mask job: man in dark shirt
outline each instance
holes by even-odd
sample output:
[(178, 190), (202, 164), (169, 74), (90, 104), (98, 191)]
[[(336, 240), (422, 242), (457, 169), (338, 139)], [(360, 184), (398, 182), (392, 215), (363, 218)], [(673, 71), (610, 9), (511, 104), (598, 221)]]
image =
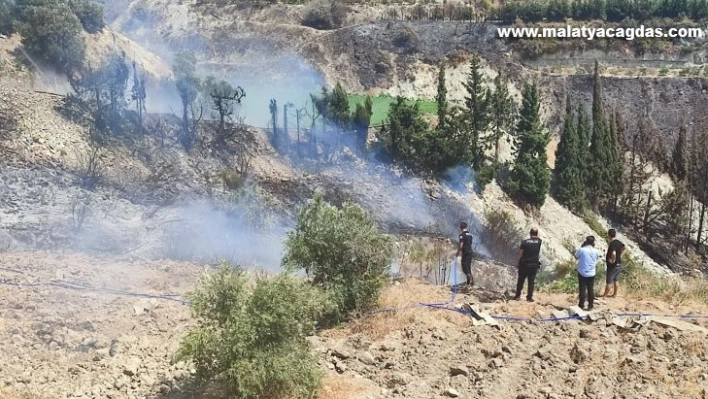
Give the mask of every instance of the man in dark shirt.
[(541, 265), (539, 256), (542, 244), (542, 240), (538, 236), (538, 229), (532, 228), (528, 239), (522, 241), (519, 248), (517, 262), (518, 276), (515, 299), (519, 301), (525, 280), (528, 280), (528, 289), (526, 298), (528, 302), (534, 302), (533, 297), (536, 275)]
[[(626, 247), (620, 240), (616, 238), (616, 229), (609, 229), (608, 234), (610, 241), (607, 252), (606, 257), (607, 270), (605, 291), (602, 297), (616, 297), (618, 290), (618, 279), (621, 268), (621, 261), (622, 257), (626, 251)], [(613, 288), (612, 295), (609, 295), (611, 285)]]
[(468, 289), (474, 285), (474, 280), (471, 274), (471, 265), (473, 257), (473, 250), (472, 248), (473, 238), (472, 234), (468, 230), (468, 226), (466, 222), (462, 222), (460, 225), (461, 234), (459, 236), (459, 243), (456, 257), (461, 257), (461, 263), (463, 272), (467, 278), (466, 287)]

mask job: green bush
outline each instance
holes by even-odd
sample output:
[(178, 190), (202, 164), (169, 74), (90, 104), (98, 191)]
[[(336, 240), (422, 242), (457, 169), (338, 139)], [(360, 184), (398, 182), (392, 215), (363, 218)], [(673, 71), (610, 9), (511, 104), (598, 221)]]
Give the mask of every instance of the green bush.
[(0, 34), (5, 35), (11, 35), (14, 31), (14, 14), (12, 6), (8, 0), (0, 0)]
[(34, 59), (63, 72), (69, 72), (75, 69), (83, 63), (86, 45), (81, 34), (82, 29), (79, 20), (66, 4), (50, 1), (36, 2), (18, 1), (16, 10), (17, 14), (17, 29), (22, 36), (22, 44), (25, 49)]
[(485, 245), (490, 251), (493, 256), (503, 262), (514, 265), (516, 258), (517, 249), (521, 241), (524, 237), (524, 232), (517, 224), (512, 214), (503, 210), (495, 209), (486, 211), (484, 216), (486, 221), (482, 238)]
[(597, 238), (602, 238), (606, 237), (607, 233), (605, 229), (599, 221), (596, 215), (590, 210), (585, 209), (582, 214), (583, 221), (590, 227), (597, 236)]
[(265, 231), (271, 228), (276, 222), (274, 213), (272, 210), (273, 203), (264, 190), (256, 184), (252, 182), (246, 182), (242, 180), (239, 187), (230, 192), (229, 201), (226, 205), (227, 214), (240, 217), (249, 229), (256, 231)]
[(287, 251), (282, 263), (290, 270), (303, 270), (312, 278), (315, 285), (323, 288), (333, 296), (341, 313), (369, 310), (376, 305), (381, 291), (388, 279), (393, 255), (392, 238), (379, 232), (373, 219), (358, 205), (346, 203), (340, 208), (327, 204), (321, 196), (317, 196), (312, 202), (300, 209), (296, 229), (289, 233), (285, 243)]
[(237, 172), (229, 170), (225, 170), (220, 172), (219, 176), (222, 180), (226, 188), (230, 190), (237, 190), (243, 186), (244, 180), (242, 176)]
[(248, 289), (248, 276), (241, 270), (224, 265), (217, 273), (206, 274), (200, 279), (197, 289), (189, 295), (192, 310), (199, 323), (182, 340), (176, 360), (190, 360), (194, 363), (197, 381), (201, 383), (214, 382), (225, 388), (227, 396), (248, 399), (284, 397), (297, 398), (311, 398), (318, 387), (321, 377), (316, 357), (306, 337), (314, 332), (316, 320), (334, 309), (333, 303), (320, 291), (301, 280), (282, 274), (274, 278), (258, 277), (252, 290)]
[(101, 31), (104, 26), (104, 9), (103, 5), (90, 0), (70, 0), (68, 4), (71, 9), (78, 18), (79, 19), (84, 30), (89, 33), (96, 33)]
[[(573, 260), (571, 261), (562, 262), (556, 266), (556, 272), (549, 275), (548, 277), (541, 279), (542, 283), (540, 285), (545, 286), (547, 291), (560, 293), (577, 294), (579, 291), (579, 285), (577, 269), (577, 261)], [(596, 274), (594, 286), (596, 295), (604, 291), (606, 272), (606, 268), (604, 260), (598, 260), (596, 267)]]

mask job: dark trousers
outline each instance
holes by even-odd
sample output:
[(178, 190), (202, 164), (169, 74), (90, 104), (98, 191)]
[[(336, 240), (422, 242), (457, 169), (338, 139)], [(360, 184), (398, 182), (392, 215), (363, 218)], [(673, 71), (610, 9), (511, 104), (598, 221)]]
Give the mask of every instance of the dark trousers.
[(518, 275), (516, 291), (516, 297), (519, 298), (523, 289), (524, 283), (526, 279), (528, 283), (527, 299), (532, 299), (534, 291), (535, 285), (535, 281), (536, 275), (538, 271), (538, 267), (534, 266), (520, 266), (518, 269)]
[(595, 277), (584, 277), (578, 273), (579, 283), (579, 305), (582, 309), (587, 299), (589, 307), (593, 307), (594, 301), (594, 283)]
[(461, 262), (462, 270), (465, 275), (467, 279), (466, 284), (469, 285), (473, 285), (474, 283), (473, 276), (472, 278), (471, 272), (472, 256), (468, 255), (463, 255), (461, 259)]

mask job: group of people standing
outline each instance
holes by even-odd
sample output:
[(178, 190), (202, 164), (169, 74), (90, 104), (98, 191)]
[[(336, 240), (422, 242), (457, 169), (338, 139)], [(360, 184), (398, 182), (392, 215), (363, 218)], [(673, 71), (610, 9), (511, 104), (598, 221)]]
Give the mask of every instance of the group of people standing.
[[(596, 264), (601, 255), (595, 248), (595, 237), (591, 235), (586, 237), (586, 239), (582, 246), (575, 252), (575, 258), (578, 260), (577, 269), (579, 281), (579, 306), (583, 309), (592, 310), (594, 305), (594, 283), (596, 272)], [(616, 237), (617, 233), (615, 229), (609, 229), (608, 232), (609, 243), (605, 259), (607, 267), (605, 289), (602, 297), (616, 297), (618, 290), (618, 280), (621, 269), (621, 260), (626, 251), (626, 246)], [(585, 308), (586, 300), (589, 305)]]
[[(530, 237), (522, 241), (518, 249), (516, 266), (518, 271), (517, 285), (514, 300), (520, 300), (524, 285), (527, 281), (527, 290), (526, 301), (534, 302), (533, 296), (535, 287), (535, 278), (541, 266), (540, 257), (542, 242), (537, 228), (531, 228)], [(602, 255), (595, 248), (595, 237), (591, 235), (586, 237), (584, 242), (574, 255), (577, 262), (577, 270), (579, 286), (579, 307), (586, 310), (592, 310), (594, 305), (594, 284), (597, 271), (597, 264)], [(618, 292), (618, 280), (621, 269), (621, 260), (627, 249), (624, 243), (617, 239), (617, 233), (615, 229), (608, 229), (609, 243), (605, 258), (607, 268), (605, 289), (602, 297), (615, 297)], [(466, 287), (470, 288), (475, 284), (471, 272), (471, 266), (473, 255), (472, 236), (466, 223), (462, 222), (460, 226), (459, 246), (456, 255), (461, 258), (462, 269), (467, 278)]]

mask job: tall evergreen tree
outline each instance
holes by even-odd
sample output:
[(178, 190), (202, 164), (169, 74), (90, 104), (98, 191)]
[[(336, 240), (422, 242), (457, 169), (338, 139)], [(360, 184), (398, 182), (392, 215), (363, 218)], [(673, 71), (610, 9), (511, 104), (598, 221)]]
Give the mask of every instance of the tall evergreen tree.
[(607, 197), (611, 188), (612, 178), (610, 165), (612, 164), (610, 146), (609, 131), (602, 98), (602, 94), (601, 81), (599, 71), (599, 64), (595, 62), (594, 82), (593, 87), (592, 120), (592, 133), (591, 142), (589, 150), (587, 187), (588, 189), (588, 195), (591, 205), (599, 207)]
[(619, 139), (624, 136), (624, 124), (619, 111), (615, 110), (612, 116), (609, 132), (608, 141), (608, 171), (610, 178), (608, 188), (608, 195), (612, 209), (613, 217), (617, 217), (617, 207), (619, 199), (622, 193), (623, 185), (623, 153), (622, 146)]
[(690, 206), (690, 193), (686, 181), (679, 181), (673, 190), (661, 198), (660, 209), (660, 217), (666, 230), (666, 235), (673, 244), (675, 249), (680, 248), (684, 242), (686, 236), (689, 232)]
[(399, 96), (390, 106), (387, 123), (387, 130), (385, 134), (382, 138), (384, 148), (391, 157), (394, 162), (401, 162), (413, 167), (420, 166), (420, 156), (425, 153), (425, 148), (423, 148), (424, 138), (428, 128), (427, 122), (423, 118), (417, 103), (411, 105), (406, 102), (404, 98)]
[(373, 103), (371, 97), (367, 96), (363, 104), (358, 103), (352, 116), (352, 123), (356, 132), (357, 136), (356, 140), (358, 145), (360, 145), (362, 149), (366, 148), (368, 134), (373, 108)]
[(177, 54), (173, 67), (176, 88), (182, 103), (182, 132), (180, 140), (184, 147), (188, 150), (192, 146), (194, 141), (196, 132), (192, 124), (194, 117), (190, 117), (190, 113), (198, 99), (200, 90), (202, 83), (196, 72), (196, 58), (193, 52), (181, 52)]
[(706, 227), (706, 219), (708, 211), (708, 158), (705, 154), (705, 144), (708, 139), (708, 131), (700, 129), (698, 129), (692, 133), (689, 155), (688, 181), (689, 179), (692, 190), (692, 194), (696, 197), (698, 203), (696, 207), (696, 211), (698, 216), (698, 223), (695, 230), (696, 234), (696, 250), (705, 255), (704, 231)]
[(445, 126), (448, 110), (447, 94), (445, 72), (445, 66), (444, 64), (439, 68), (438, 79), (437, 91), (436, 100), (437, 106), (438, 126), (439, 131), (445, 129)]
[(550, 141), (550, 135), (541, 123), (540, 116), (540, 93), (535, 83), (525, 83), (519, 121), (517, 128), (517, 135), (519, 139), (516, 161), (510, 175), (508, 188), (517, 201), (537, 207), (542, 207), (550, 187), (551, 173), (547, 163), (547, 146)]
[(685, 124), (681, 123), (679, 130), (678, 136), (672, 155), (670, 171), (672, 176), (676, 182), (683, 181), (688, 177), (689, 155), (687, 144), (687, 132)]
[(500, 73), (494, 78), (494, 91), (491, 100), (491, 124), (492, 132), (487, 141), (494, 147), (494, 167), (495, 173), (498, 169), (500, 145), (500, 141), (505, 133), (509, 133), (516, 118), (514, 102), (509, 93), (507, 80), (505, 76)]
[(269, 103), (269, 111), (271, 119), (273, 139), (274, 146), (278, 149), (280, 143), (277, 124), (278, 110), (277, 102), (275, 99), (271, 99)]
[(464, 83), (467, 93), (465, 100), (467, 129), (467, 136), (464, 145), (469, 145), (471, 149), (471, 163), (474, 170), (479, 171), (484, 163), (484, 156), (483, 137), (489, 125), (489, 90), (484, 86), (485, 79), (480, 70), (480, 57), (474, 56), (470, 63), (470, 70), (467, 81)]
[(583, 205), (584, 197), (583, 166), (581, 156), (581, 149), (582, 143), (578, 134), (578, 130), (575, 124), (571, 97), (568, 93), (566, 101), (566, 109), (564, 125), (559, 145), (556, 151), (555, 171), (555, 182), (554, 193), (559, 202), (575, 212), (579, 211)]
[(591, 132), (591, 128), (588, 115), (583, 104), (579, 102), (577, 109), (577, 123), (576, 127), (579, 143), (579, 153), (578, 155), (582, 171), (581, 175), (581, 179), (584, 189), (583, 197), (587, 199), (587, 182), (589, 175), (588, 169), (589, 151)]
[(146, 112), (145, 102), (146, 100), (146, 80), (145, 75), (139, 75), (135, 61), (133, 61), (133, 83), (131, 97), (131, 101), (135, 102), (137, 117), (137, 122), (139, 130), (142, 134), (143, 126), (143, 118)]

